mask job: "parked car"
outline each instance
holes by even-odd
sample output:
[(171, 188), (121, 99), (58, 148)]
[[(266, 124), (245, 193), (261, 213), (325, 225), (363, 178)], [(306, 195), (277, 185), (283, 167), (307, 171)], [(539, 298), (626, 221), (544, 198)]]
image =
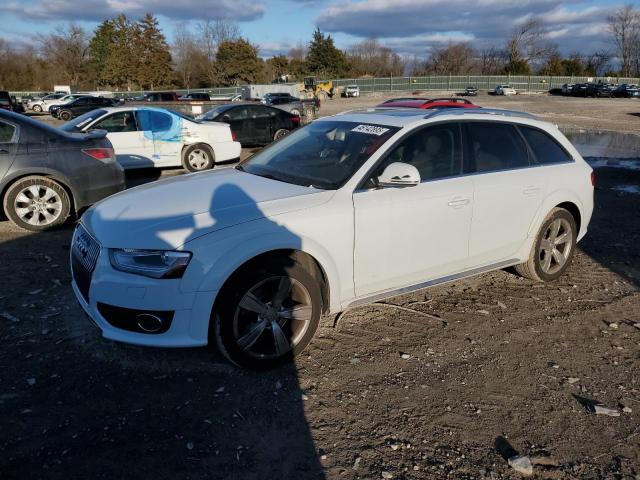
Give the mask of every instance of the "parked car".
[[(289, 361), (312, 340), (322, 314), (335, 314), (347, 308), (512, 265), (517, 272), (535, 281), (554, 281), (568, 269), (578, 242), (586, 234), (593, 208), (593, 171), (556, 126), (523, 113), (499, 111), (441, 110), (427, 117), (419, 110), (370, 109), (321, 118), (289, 135), (234, 168), (163, 180), (107, 199), (86, 212), (75, 232), (71, 249), (73, 290), (82, 307), (109, 339), (141, 345), (169, 347), (201, 346), (214, 341), (225, 356), (238, 365), (263, 369)], [(130, 295), (144, 287), (145, 296)], [(82, 251), (92, 252), (84, 261)]]
[(54, 106), (64, 105), (70, 102), (79, 98), (86, 97), (90, 96), (86, 94), (71, 94), (69, 95), (65, 95), (59, 99), (50, 101), (43, 105), (43, 111), (50, 111), (51, 107)]
[(210, 101), (211, 99), (208, 93), (200, 92), (192, 92), (179, 97), (179, 100), (192, 101)]
[(5, 215), (12, 223), (27, 230), (40, 231), (61, 225), (73, 212), (78, 213), (90, 205), (125, 188), (124, 172), (115, 160), (113, 149), (104, 131), (72, 134), (17, 113), (0, 110), (0, 197)]
[(8, 91), (0, 91), (0, 109), (12, 111), (13, 110), (12, 101), (11, 97)]
[(265, 145), (283, 137), (300, 126), (301, 120), (300, 116), (285, 111), (281, 109), (259, 104), (248, 104), (230, 104), (217, 106), (196, 118), (205, 122), (222, 122), (229, 125), (237, 140), (244, 146)]
[(422, 99), (418, 100), (414, 99), (394, 101), (387, 101), (377, 106), (379, 107), (388, 108), (415, 108), (426, 109), (449, 108), (481, 108), (468, 100), (460, 98), (437, 98), (435, 99)]
[(640, 97), (640, 88), (638, 85), (630, 84), (620, 84), (612, 93), (612, 97), (632, 98), (636, 98)]
[(504, 95), (502, 96), (511, 95), (515, 95), (518, 93), (517, 92), (514, 88), (510, 86), (505, 84), (500, 84), (502, 85), (497, 85), (494, 90), (494, 94), (497, 95)]
[[(17, 113), (25, 113), (26, 111), (23, 103), (16, 98), (15, 96), (11, 96), (11, 110)], [(2, 102), (0, 99), (0, 103)]]
[(54, 94), (49, 94), (42, 97), (29, 102), (27, 105), (27, 109), (32, 110), (35, 112), (43, 112), (47, 110), (47, 104), (57, 100), (67, 95), (63, 93), (52, 93)]
[(160, 108), (127, 106), (129, 107), (100, 108), (87, 113), (62, 126), (63, 130), (70, 132), (81, 131), (85, 132), (97, 129), (108, 131), (107, 137), (113, 145), (118, 163), (126, 169), (181, 166), (192, 172), (214, 168), (216, 164), (239, 159), (241, 150), (240, 143), (234, 140), (229, 124), (199, 122), (180, 113)]
[(601, 97), (611, 98), (614, 91), (617, 85), (613, 84), (603, 83), (600, 83), (593, 85), (593, 92), (589, 91), (589, 87), (587, 94), (588, 96)]
[(151, 102), (169, 102), (178, 101), (179, 97), (176, 92), (154, 92), (144, 95), (144, 101)]
[(316, 112), (320, 107), (320, 101), (318, 98), (302, 99), (292, 96), (287, 93), (266, 93), (261, 100), (262, 104), (274, 107), (288, 112), (294, 115), (307, 117), (308, 120), (312, 120), (315, 116)]
[(210, 96), (212, 101), (236, 102), (242, 101), (242, 95), (240, 94), (235, 94), (231, 95), (224, 95)]
[(49, 108), (50, 113), (53, 117), (64, 121), (68, 121), (78, 116), (96, 109), (110, 107), (118, 104), (117, 100), (109, 98), (100, 97), (84, 96), (62, 105), (54, 105)]
[(343, 92), (343, 96), (346, 97), (359, 97), (360, 95), (360, 91), (359, 86), (354, 84), (355, 85), (348, 85), (344, 88)]
[(477, 96), (478, 90), (475, 86), (467, 86), (463, 92), (457, 95), (464, 96)]
[(574, 85), (571, 91), (571, 95), (574, 96), (581, 97), (585, 97), (587, 96), (588, 84), (586, 83), (579, 83)]

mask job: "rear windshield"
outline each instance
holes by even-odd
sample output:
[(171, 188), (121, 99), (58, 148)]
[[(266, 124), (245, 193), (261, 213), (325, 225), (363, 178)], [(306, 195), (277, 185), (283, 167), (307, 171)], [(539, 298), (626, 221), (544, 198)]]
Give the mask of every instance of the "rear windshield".
[(385, 143), (400, 129), (392, 126), (335, 121), (318, 121), (305, 126), (268, 147), (238, 166), (239, 170), (285, 182), (322, 189), (335, 190), (344, 185), (361, 166)]
[(66, 123), (60, 128), (65, 131), (73, 133), (81, 130), (90, 123), (94, 120), (99, 118), (108, 112), (103, 109), (96, 109), (77, 117)]

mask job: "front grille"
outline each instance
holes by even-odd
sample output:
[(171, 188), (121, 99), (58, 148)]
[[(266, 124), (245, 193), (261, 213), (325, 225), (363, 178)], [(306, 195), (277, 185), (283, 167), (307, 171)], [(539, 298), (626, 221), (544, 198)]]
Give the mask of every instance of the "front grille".
[(71, 249), (71, 266), (73, 278), (80, 292), (88, 303), (88, 295), (92, 276), (100, 251), (100, 245), (85, 229), (82, 225), (78, 225), (74, 233)]

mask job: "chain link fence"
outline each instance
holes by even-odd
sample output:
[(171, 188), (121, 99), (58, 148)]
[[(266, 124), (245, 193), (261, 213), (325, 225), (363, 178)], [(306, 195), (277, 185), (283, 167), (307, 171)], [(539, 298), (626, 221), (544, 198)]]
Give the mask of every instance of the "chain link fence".
[[(340, 79), (333, 80), (335, 87), (344, 87), (348, 85), (358, 85), (362, 93), (387, 92), (442, 91), (455, 92), (462, 91), (468, 86), (473, 86), (482, 91), (492, 91), (497, 85), (508, 84), (514, 88), (520, 93), (540, 93), (555, 89), (561, 88), (563, 84), (574, 83), (601, 82), (619, 84), (640, 84), (640, 78), (594, 77), (559, 76), (517, 76), (513, 75), (491, 76), (482, 76), (467, 75), (463, 76), (422, 76)], [(241, 86), (174, 90), (180, 95), (195, 92), (207, 93), (212, 96), (231, 96), (241, 93)], [(148, 91), (114, 91), (114, 97), (141, 97)], [(10, 92), (17, 97), (37, 95), (41, 92)]]

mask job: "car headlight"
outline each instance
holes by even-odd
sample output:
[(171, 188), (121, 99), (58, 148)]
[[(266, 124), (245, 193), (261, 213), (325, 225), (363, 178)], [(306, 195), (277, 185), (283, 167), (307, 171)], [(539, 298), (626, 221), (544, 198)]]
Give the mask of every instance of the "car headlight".
[(113, 268), (120, 271), (136, 274), (158, 279), (181, 278), (191, 258), (192, 254), (188, 252), (153, 250), (121, 249), (110, 249), (109, 254), (110, 262)]

